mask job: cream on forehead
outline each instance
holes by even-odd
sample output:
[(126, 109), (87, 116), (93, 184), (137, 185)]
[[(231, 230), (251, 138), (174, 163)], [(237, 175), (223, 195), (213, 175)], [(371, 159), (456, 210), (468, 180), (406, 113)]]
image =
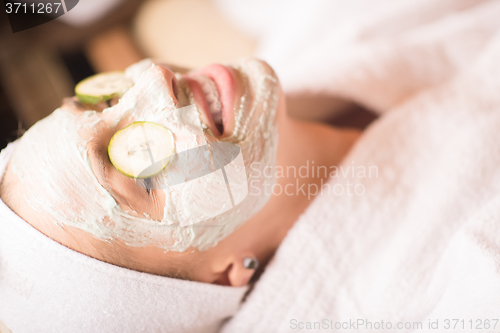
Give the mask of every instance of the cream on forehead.
[[(93, 111), (87, 111), (77, 116), (61, 109), (36, 124), (23, 136), (12, 158), (12, 168), (29, 191), (25, 197), (31, 207), (39, 212), (47, 212), (56, 224), (75, 227), (86, 231), (98, 238), (107, 240), (118, 238), (131, 246), (157, 246), (167, 250), (184, 251), (190, 247), (205, 250), (215, 245), (264, 206), (269, 197), (264, 195), (249, 195), (234, 208), (225, 211), (220, 206), (223, 201), (218, 195), (200, 197), (199, 184), (193, 181), (174, 186), (163, 183), (165, 198), (163, 219), (159, 222), (146, 216), (138, 218), (123, 210), (97, 180), (92, 170), (88, 156), (88, 137), (82, 137), (81, 133), (90, 131), (104, 121), (114, 127), (122, 119), (153, 121), (170, 129), (174, 135), (176, 153), (201, 146), (216, 139), (205, 134), (197, 108), (193, 106), (178, 109), (174, 104), (159, 68), (142, 60), (126, 72), (137, 82), (120, 100), (118, 104), (99, 114)], [(275, 118), (278, 96), (277, 80), (261, 63), (253, 60), (244, 60), (239, 67), (246, 76), (246, 91), (235, 111), (236, 125), (234, 135), (226, 140), (239, 144), (244, 162), (248, 185), (262, 189), (265, 181), (263, 172), (257, 173), (251, 171), (275, 164), (277, 137)], [(168, 177), (169, 172), (175, 172), (173, 163), (155, 178), (160, 182)], [(216, 193), (224, 185), (213, 181), (206, 193)], [(200, 220), (211, 209), (224, 211), (216, 216)]]

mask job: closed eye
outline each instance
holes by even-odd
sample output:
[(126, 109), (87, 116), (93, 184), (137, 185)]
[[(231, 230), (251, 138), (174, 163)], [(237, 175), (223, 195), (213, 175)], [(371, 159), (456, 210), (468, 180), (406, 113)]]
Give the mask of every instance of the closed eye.
[(125, 211), (134, 216), (145, 217), (160, 221), (163, 217), (164, 211), (165, 196), (163, 191), (155, 191), (151, 179), (142, 180), (130, 178), (122, 174), (114, 167), (109, 158), (108, 153), (108, 146), (112, 137), (121, 126), (108, 126), (102, 121), (102, 126), (94, 127), (94, 137), (87, 143), (88, 158), (93, 172), (97, 180), (101, 185), (113, 198), (118, 205)]

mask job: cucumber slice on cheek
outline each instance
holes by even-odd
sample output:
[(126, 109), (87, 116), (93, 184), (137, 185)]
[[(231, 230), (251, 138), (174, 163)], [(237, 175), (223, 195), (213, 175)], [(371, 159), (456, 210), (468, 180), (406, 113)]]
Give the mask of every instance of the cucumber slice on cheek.
[(109, 100), (115, 97), (120, 97), (129, 89), (134, 85), (133, 81), (123, 72), (109, 72), (105, 73), (97, 74), (84, 79), (75, 86), (75, 94), (82, 103), (95, 104)]
[(113, 135), (108, 146), (108, 155), (113, 166), (121, 173), (130, 178), (138, 178), (142, 179), (151, 177), (159, 173), (167, 166), (174, 151), (174, 139), (171, 131), (165, 127), (153, 122), (138, 121), (140, 122), (134, 122)]

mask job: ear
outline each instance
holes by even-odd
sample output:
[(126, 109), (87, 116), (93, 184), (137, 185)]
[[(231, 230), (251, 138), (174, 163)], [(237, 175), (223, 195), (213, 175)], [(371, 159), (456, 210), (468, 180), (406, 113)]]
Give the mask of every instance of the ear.
[(226, 269), (219, 277), (214, 283), (219, 284), (226, 285), (230, 285), (236, 287), (245, 286), (250, 280), (254, 274), (256, 270), (256, 266), (252, 268), (246, 268), (244, 262), (246, 258), (255, 258), (255, 255), (252, 253), (245, 253), (244, 255), (234, 256), (227, 264)]

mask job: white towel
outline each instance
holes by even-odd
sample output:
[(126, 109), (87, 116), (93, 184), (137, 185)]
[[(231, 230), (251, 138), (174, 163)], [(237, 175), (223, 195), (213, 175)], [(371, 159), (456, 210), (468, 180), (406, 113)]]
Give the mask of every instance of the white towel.
[(214, 0), (233, 23), (257, 38), (258, 44), (256, 56), (265, 60), (275, 69), (286, 94), (305, 92), (313, 94), (328, 94), (355, 101), (376, 112), (383, 113), (421, 90), (442, 83), (468, 66), (479, 54), (500, 26), (498, 15), (500, 11), (500, 2), (491, 0), (292, 0), (256, 0), (252, 1)]
[[(47, 237), (29, 225), (0, 201), (0, 321), (14, 333), (37, 332), (189, 332), (217, 332), (224, 319), (236, 313), (247, 287), (235, 288), (168, 278), (130, 270), (99, 261), (69, 249)], [(12, 143), (0, 153), (0, 179), (16, 144)]]
[[(363, 177), (350, 174), (329, 180), (329, 185), (360, 184), (364, 190), (363, 195), (336, 195), (330, 191), (319, 195), (291, 230), (240, 311), (224, 326), (223, 333), (264, 332), (362, 331), (379, 332), (496, 332), (500, 331), (500, 159), (500, 62), (500, 1), (369, 1), (330, 1), (339, 11), (317, 12), (320, 1), (302, 7), (303, 21), (296, 20), (295, 34), (280, 41), (278, 32), (273, 38), (276, 43), (289, 42), (289, 48), (280, 49), (269, 36), (265, 48), (276, 51), (268, 56), (271, 62), (281, 56), (284, 62), (275, 64), (289, 92), (296, 89), (325, 90), (332, 94), (352, 98), (384, 114), (364, 134), (342, 164), (342, 168), (378, 166), (378, 177)], [(294, 17), (285, 15), (274, 22), (284, 30)], [(293, 8), (284, 13), (294, 12), (298, 15), (301, 9)], [(334, 23), (340, 30), (327, 30)], [(303, 49), (295, 48), (302, 42)], [(310, 33), (315, 27), (317, 35)]]

